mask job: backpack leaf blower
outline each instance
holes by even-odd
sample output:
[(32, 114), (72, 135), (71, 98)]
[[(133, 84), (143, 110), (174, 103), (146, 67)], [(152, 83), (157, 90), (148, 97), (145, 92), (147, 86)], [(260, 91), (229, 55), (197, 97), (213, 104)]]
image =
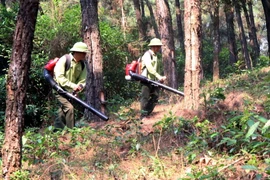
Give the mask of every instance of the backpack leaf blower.
[(132, 63), (127, 65), (125, 71), (125, 78), (126, 80), (130, 80), (141, 81), (139, 82), (150, 84), (164, 89), (179, 95), (184, 96), (184, 93), (175, 89), (165, 85), (156, 81), (151, 80), (146, 77), (136, 73), (135, 74), (138, 63), (133, 61)]
[(43, 74), (45, 78), (49, 83), (52, 87), (54, 89), (58, 92), (58, 94), (68, 99), (72, 99), (73, 100), (84, 107), (85, 108), (91, 111), (91, 112), (99, 117), (104, 120), (107, 121), (109, 118), (101, 112), (97, 110), (85, 102), (78, 98), (74, 95), (73, 94), (66, 91), (61, 88), (52, 77), (50, 74), (50, 72), (48, 70), (44, 69)]

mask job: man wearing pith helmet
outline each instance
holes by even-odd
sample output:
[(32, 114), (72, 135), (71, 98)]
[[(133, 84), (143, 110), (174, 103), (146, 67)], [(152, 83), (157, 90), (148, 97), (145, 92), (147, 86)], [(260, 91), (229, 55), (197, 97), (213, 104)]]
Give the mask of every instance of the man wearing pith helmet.
[[(87, 73), (84, 62), (86, 55), (89, 51), (87, 45), (82, 42), (76, 42), (70, 50), (70, 53), (63, 56), (59, 59), (55, 66), (54, 71), (54, 78), (57, 83), (65, 90), (71, 93), (78, 93), (82, 91), (85, 86)], [(75, 124), (74, 115), (74, 109), (73, 105), (68, 100), (57, 93), (54, 94), (61, 105), (58, 111), (58, 116), (55, 120), (54, 124), (55, 128), (63, 129), (65, 126), (69, 128), (73, 128)], [(70, 66), (67, 70), (67, 62)]]
[[(162, 84), (165, 80), (167, 76), (164, 76), (160, 75), (161, 71), (161, 67), (162, 63), (161, 60), (158, 60), (157, 53), (160, 51), (162, 44), (161, 40), (157, 38), (153, 38), (148, 45), (149, 49), (150, 50), (146, 51), (142, 57), (142, 75), (152, 80), (161, 82)], [(141, 83), (142, 84), (141, 97), (140, 101), (141, 111), (141, 119), (148, 116), (152, 112), (156, 105), (158, 101), (159, 95), (159, 89), (151, 84)]]

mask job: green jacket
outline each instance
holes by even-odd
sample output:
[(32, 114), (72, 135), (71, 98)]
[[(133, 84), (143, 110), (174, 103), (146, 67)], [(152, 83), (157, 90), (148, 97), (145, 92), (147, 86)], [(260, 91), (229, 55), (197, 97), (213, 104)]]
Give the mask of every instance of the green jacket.
[(57, 83), (68, 92), (73, 92), (73, 90), (77, 85), (82, 84), (84, 87), (85, 85), (87, 72), (85, 66), (82, 70), (82, 66), (80, 62), (76, 62), (72, 54), (68, 54), (71, 56), (71, 62), (70, 67), (65, 73), (65, 64), (66, 60), (65, 56), (63, 56), (59, 59), (54, 68), (54, 78)]
[(146, 51), (142, 57), (142, 71), (141, 75), (142, 75), (148, 78), (148, 79), (155, 80), (159, 80), (162, 76), (160, 75), (161, 71), (161, 61), (159, 61), (156, 54), (150, 49), (147, 51)]

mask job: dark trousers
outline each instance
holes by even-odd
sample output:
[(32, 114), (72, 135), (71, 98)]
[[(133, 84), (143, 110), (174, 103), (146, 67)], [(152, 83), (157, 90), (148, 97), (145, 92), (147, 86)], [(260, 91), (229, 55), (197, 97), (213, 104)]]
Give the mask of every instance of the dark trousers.
[(155, 107), (158, 101), (159, 95), (159, 88), (155, 86), (147, 84), (142, 84), (141, 97), (140, 101), (141, 111), (141, 117), (149, 115), (153, 110)]
[(58, 111), (58, 116), (55, 120), (54, 124), (55, 128), (58, 128), (63, 129), (66, 125), (69, 128), (73, 128), (75, 124), (74, 117), (74, 106), (65, 98), (58, 94), (55, 94), (55, 96), (60, 103), (61, 105)]

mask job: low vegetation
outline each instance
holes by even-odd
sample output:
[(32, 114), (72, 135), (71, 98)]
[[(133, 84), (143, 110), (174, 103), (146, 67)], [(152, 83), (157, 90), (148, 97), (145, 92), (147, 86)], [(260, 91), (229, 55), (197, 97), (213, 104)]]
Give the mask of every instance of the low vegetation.
[(25, 131), (23, 138), (23, 168), (14, 174), (13, 179), (102, 179), (162, 179), (166, 180), (209, 179), (266, 179), (270, 177), (270, 133), (269, 128), (270, 124), (269, 117), (270, 108), (269, 93), (269, 67), (232, 76), (217, 83), (206, 82), (202, 87), (202, 106), (200, 111), (190, 111), (183, 109), (183, 102), (180, 98), (177, 102), (164, 93), (152, 116), (142, 121), (138, 120), (139, 106), (136, 100), (130, 105), (122, 103), (117, 112), (111, 114), (109, 122), (90, 123), (82, 120), (77, 123), (77, 127), (73, 129), (66, 129), (60, 132), (54, 132), (52, 126), (48, 126), (41, 129), (35, 128), (30, 128)]
[[(42, 76), (42, 68), (49, 59), (66, 53), (72, 44), (80, 40), (80, 26), (81, 18), (79, 2), (67, 8), (59, 6), (58, 2), (41, 2), (43, 11), (38, 16), (33, 45), (32, 59), (27, 94), (25, 118), (25, 129), (23, 139), (23, 162), (21, 170), (14, 173), (12, 179), (20, 180), (65, 179), (108, 180), (112, 179), (131, 180), (172, 180), (205, 179), (209, 180), (236, 179), (269, 179), (270, 173), (270, 123), (269, 118), (270, 114), (269, 63), (269, 58), (262, 53), (255, 70), (249, 71), (243, 71), (244, 61), (241, 56), (238, 61), (233, 67), (228, 64), (229, 51), (225, 40), (219, 57), (220, 65), (220, 75), (223, 79), (213, 83), (206, 81), (212, 78), (213, 51), (212, 36), (203, 35), (203, 61), (204, 81), (201, 88), (201, 108), (197, 111), (192, 111), (185, 109), (183, 99), (170, 93), (162, 92), (162, 96), (151, 117), (139, 121), (138, 84), (133, 82), (128, 83), (123, 79), (125, 64), (134, 58), (139, 58), (129, 52), (142, 53), (147, 47), (146, 42), (138, 41), (138, 34), (135, 21), (128, 20), (134, 26), (129, 28), (126, 34), (122, 32), (118, 19), (111, 15), (112, 11), (108, 11), (106, 7), (101, 7), (99, 14), (100, 20), (99, 24), (103, 57), (104, 84), (108, 101), (109, 121), (96, 123), (82, 120), (82, 112), (76, 115), (78, 121), (75, 129), (66, 129), (60, 132), (55, 132), (52, 126), (57, 107), (56, 102), (51, 95), (50, 88)], [(0, 150), (4, 139), (5, 102), (6, 96), (6, 71), (8, 67), (12, 46), (12, 39), (18, 7), (8, 11), (0, 9), (1, 17), (0, 49), (1, 53), (0, 92)], [(176, 60), (179, 83), (183, 83), (184, 77), (185, 57), (180, 53), (180, 49), (176, 49)], [(132, 19), (136, 16), (130, 15)]]

